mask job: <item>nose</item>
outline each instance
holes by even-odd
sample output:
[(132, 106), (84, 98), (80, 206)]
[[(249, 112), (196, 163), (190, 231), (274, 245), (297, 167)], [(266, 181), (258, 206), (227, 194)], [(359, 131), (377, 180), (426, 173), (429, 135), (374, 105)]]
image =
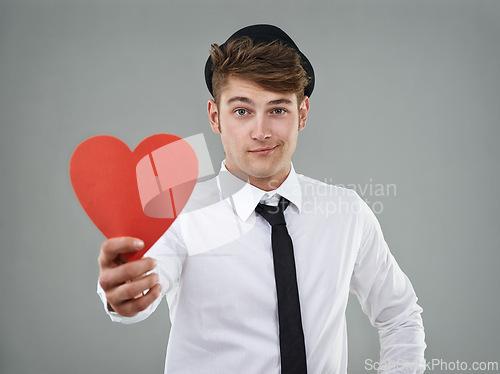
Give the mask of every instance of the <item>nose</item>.
[(268, 119), (263, 115), (259, 115), (255, 117), (255, 122), (253, 126), (251, 135), (253, 139), (261, 141), (271, 137), (272, 133), (271, 131), (271, 127)]

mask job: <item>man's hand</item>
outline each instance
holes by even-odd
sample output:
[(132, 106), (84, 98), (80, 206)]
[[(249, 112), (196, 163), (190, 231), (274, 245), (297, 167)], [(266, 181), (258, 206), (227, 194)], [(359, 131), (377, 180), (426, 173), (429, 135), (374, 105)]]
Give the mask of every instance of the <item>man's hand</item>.
[[(98, 261), (100, 269), (99, 283), (105, 293), (109, 305), (114, 311), (123, 316), (128, 317), (134, 316), (139, 312), (145, 309), (160, 295), (161, 287), (157, 273), (145, 274), (156, 267), (156, 260), (149, 258), (143, 258), (139, 260), (131, 262), (127, 262), (121, 254), (133, 252), (141, 249), (145, 244), (139, 239), (128, 237), (119, 237), (109, 239), (102, 244)], [(150, 290), (145, 294), (143, 293), (147, 290)]]

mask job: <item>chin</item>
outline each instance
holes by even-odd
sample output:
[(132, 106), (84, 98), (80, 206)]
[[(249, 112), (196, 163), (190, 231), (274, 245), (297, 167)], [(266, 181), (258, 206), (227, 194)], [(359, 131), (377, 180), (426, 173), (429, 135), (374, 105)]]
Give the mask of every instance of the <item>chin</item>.
[(246, 171), (246, 174), (251, 177), (256, 178), (262, 179), (271, 177), (273, 174), (267, 171), (259, 170), (252, 170), (250, 169)]
[(277, 174), (279, 173), (279, 169), (272, 168), (266, 167), (268, 168), (265, 167), (261, 168), (251, 168), (247, 169), (248, 173), (248, 175), (253, 177), (256, 178), (264, 179), (271, 178)]

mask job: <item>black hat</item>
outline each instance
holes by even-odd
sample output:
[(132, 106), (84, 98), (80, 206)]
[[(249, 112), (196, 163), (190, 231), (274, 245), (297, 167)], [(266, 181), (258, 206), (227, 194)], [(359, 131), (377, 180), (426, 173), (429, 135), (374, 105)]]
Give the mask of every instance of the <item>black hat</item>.
[[(285, 45), (295, 49), (299, 54), (301, 58), (301, 64), (310, 80), (308, 85), (304, 88), (304, 94), (309, 97), (310, 97), (313, 91), (315, 80), (313, 68), (306, 56), (301, 52), (291, 38), (282, 30), (276, 26), (264, 24), (258, 24), (245, 27), (237, 31), (223, 44), (219, 47), (224, 48), (227, 42), (238, 37), (248, 37), (257, 43), (267, 43), (275, 41), (280, 41)], [(213, 96), (212, 79), (212, 61), (209, 55), (205, 67), (205, 80), (209, 91)]]

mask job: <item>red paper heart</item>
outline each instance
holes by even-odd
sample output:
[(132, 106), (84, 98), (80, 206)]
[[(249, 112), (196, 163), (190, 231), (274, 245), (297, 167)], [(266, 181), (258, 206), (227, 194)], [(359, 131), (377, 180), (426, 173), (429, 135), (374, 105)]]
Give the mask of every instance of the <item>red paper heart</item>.
[[(119, 139), (109, 136), (95, 136), (83, 142), (75, 149), (70, 162), (70, 177), (73, 188), (82, 206), (92, 221), (107, 238), (122, 236), (130, 236), (142, 239), (146, 245), (138, 252), (123, 255), (130, 261), (140, 259), (171, 225), (186, 203), (195, 185), (198, 175), (198, 164), (195, 152), (187, 142), (177, 136), (168, 134), (156, 134), (145, 139), (132, 151)], [(164, 217), (157, 211), (171, 199), (174, 209), (168, 218), (153, 218), (144, 213), (143, 208), (156, 213), (150, 215)], [(154, 188), (159, 188), (161, 181), (165, 185), (165, 176), (173, 183), (152, 199)], [(144, 168), (139, 172), (138, 162), (144, 165), (144, 161), (151, 162), (153, 175), (145, 176)], [(154, 155), (161, 151), (163, 169), (155, 170)], [(169, 147), (177, 150), (169, 155)], [(177, 142), (175, 147), (165, 145)], [(141, 194), (137, 183), (142, 187)], [(156, 209), (152, 209), (153, 200)], [(173, 191), (175, 192), (175, 205)]]

